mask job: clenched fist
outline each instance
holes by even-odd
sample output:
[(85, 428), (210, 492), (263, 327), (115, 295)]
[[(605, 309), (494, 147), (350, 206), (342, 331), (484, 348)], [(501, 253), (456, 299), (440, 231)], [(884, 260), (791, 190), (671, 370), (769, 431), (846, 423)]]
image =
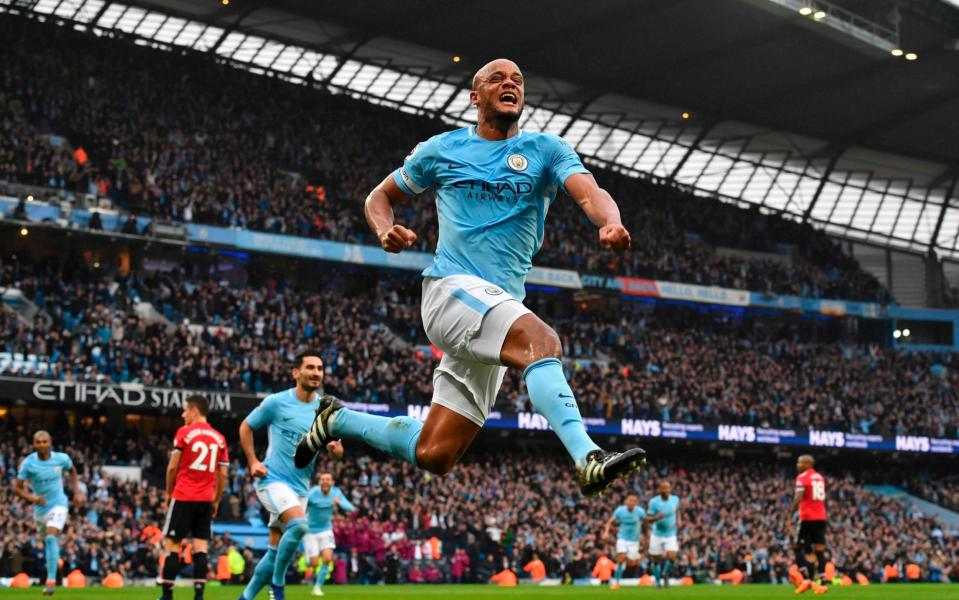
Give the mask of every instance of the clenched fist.
[(613, 224), (602, 227), (599, 232), (600, 243), (605, 247), (617, 251), (622, 251), (631, 247), (631, 237), (627, 230), (620, 224)]
[(398, 253), (404, 249), (409, 247), (416, 241), (417, 235), (411, 230), (400, 225), (393, 225), (391, 228), (379, 236), (379, 240), (382, 248), (386, 251), (392, 253)]

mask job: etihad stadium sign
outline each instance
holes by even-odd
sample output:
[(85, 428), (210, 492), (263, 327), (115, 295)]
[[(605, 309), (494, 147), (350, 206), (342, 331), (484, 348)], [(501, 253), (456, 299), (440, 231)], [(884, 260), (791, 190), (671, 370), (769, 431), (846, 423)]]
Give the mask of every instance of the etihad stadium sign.
[(261, 397), (253, 394), (201, 391), (144, 386), (137, 384), (121, 384), (20, 378), (16, 377), (0, 377), (0, 400), (24, 402), (31, 406), (54, 406), (68, 405), (109, 408), (138, 409), (152, 412), (181, 411), (185, 400), (191, 394), (202, 394), (210, 401), (210, 411), (214, 413), (236, 413), (245, 414), (253, 409), (260, 401)]

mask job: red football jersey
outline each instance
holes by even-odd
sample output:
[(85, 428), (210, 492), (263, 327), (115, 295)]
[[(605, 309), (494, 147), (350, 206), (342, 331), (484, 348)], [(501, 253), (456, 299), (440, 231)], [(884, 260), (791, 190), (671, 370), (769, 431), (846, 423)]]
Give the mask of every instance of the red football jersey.
[(825, 501), (826, 497), (825, 482), (824, 477), (813, 469), (807, 469), (796, 478), (796, 492), (802, 492), (803, 496), (799, 504), (799, 521), (826, 521), (826, 514)]
[(218, 465), (225, 465), (229, 463), (227, 444), (224, 436), (206, 422), (198, 422), (191, 425), (186, 425), (179, 428), (174, 439), (174, 450), (181, 453), (172, 498), (181, 501), (213, 501), (215, 494), (215, 484)]

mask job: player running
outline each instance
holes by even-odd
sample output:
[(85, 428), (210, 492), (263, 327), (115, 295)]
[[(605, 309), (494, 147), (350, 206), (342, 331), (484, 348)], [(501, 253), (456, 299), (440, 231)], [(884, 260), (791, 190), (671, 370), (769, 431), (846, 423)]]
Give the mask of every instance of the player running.
[(606, 523), (603, 535), (603, 540), (608, 540), (611, 526), (615, 523), (620, 524), (616, 542), (616, 567), (610, 589), (619, 589), (623, 573), (627, 565), (631, 568), (635, 567), (638, 563), (640, 552), (640, 535), (641, 529), (645, 529), (645, 511), (637, 505), (639, 500), (636, 495), (630, 495), (625, 499), (625, 503), (617, 508), (610, 519)]
[[(286, 573), (308, 528), (306, 516), (307, 496), (313, 470), (315, 455), (300, 467), (294, 466), (293, 456), (296, 443), (306, 434), (321, 402), (318, 392), (323, 384), (323, 363), (317, 352), (308, 350), (299, 353), (294, 357), (292, 376), (296, 383), (295, 387), (266, 397), (242, 422), (239, 429), (240, 443), (248, 461), (250, 474), (257, 479), (256, 494), (259, 501), (271, 515), (268, 551), (256, 566), (251, 580), (241, 595), (241, 599), (252, 600), (264, 585), (269, 584), (270, 600), (284, 600)], [(269, 443), (264, 461), (258, 460), (254, 446), (254, 431), (269, 426)], [(331, 444), (330, 451), (336, 458), (342, 455), (342, 447), (335, 453)], [(329, 397), (324, 397), (328, 405), (333, 402)]]
[[(19, 467), (17, 477), (13, 483), (13, 489), (17, 496), (34, 505), (34, 520), (38, 528), (45, 528), (44, 553), (47, 574), (43, 595), (54, 595), (60, 556), (59, 552), (58, 539), (65, 526), (68, 514), (68, 499), (64, 491), (63, 482), (64, 471), (69, 474), (73, 490), (73, 498), (76, 506), (82, 507), (85, 499), (79, 488), (77, 473), (71, 458), (65, 453), (52, 451), (52, 438), (48, 432), (42, 430), (36, 432), (33, 437), (34, 452), (25, 457)], [(30, 484), (28, 489), (26, 482)]]
[(677, 558), (678, 546), (677, 532), (681, 522), (679, 509), (680, 503), (679, 497), (671, 494), (671, 485), (667, 480), (659, 483), (659, 494), (649, 501), (646, 519), (647, 523), (652, 523), (652, 534), (650, 538), (648, 553), (654, 564), (653, 569), (653, 574), (657, 587), (668, 587), (670, 571)]
[(179, 557), (182, 540), (191, 538), (191, 554), (194, 577), (194, 600), (202, 600), (208, 571), (208, 544), (212, 534), (212, 522), (225, 489), (229, 462), (227, 443), (223, 435), (207, 422), (209, 403), (205, 396), (192, 395), (185, 399), (181, 416), (185, 423), (176, 432), (166, 474), (165, 502), (168, 506), (163, 530), (165, 558), (161, 570), (162, 600), (172, 600), (175, 581), (180, 569)]
[(312, 596), (323, 596), (322, 586), (333, 566), (333, 551), (335, 547), (334, 533), (332, 527), (332, 515), (335, 506), (347, 512), (353, 512), (357, 509), (346, 497), (340, 489), (334, 486), (333, 473), (325, 472), (320, 474), (319, 485), (311, 488), (308, 494), (307, 514), (309, 531), (303, 539), (306, 557), (316, 574)]
[(810, 455), (801, 455), (797, 461), (798, 475), (795, 480), (795, 491), (786, 522), (785, 533), (787, 537), (791, 534), (793, 516), (798, 508), (800, 525), (794, 548), (796, 561), (801, 577), (794, 581), (797, 586), (795, 592), (801, 594), (812, 588), (815, 594), (824, 594), (828, 592), (828, 588), (817, 581), (824, 571), (826, 562), (825, 551), (826, 510), (825, 506), (826, 490), (824, 477), (814, 469), (815, 459)]
[(323, 402), (311, 429), (298, 446), (296, 464), (303, 466), (330, 440), (341, 438), (361, 440), (398, 458), (438, 474), (446, 473), (457, 463), (483, 425), (495, 401), (507, 367), (522, 369), (532, 406), (545, 417), (575, 462), (583, 495), (602, 493), (614, 480), (640, 469), (646, 453), (637, 447), (621, 453), (603, 451), (588, 436), (573, 393), (563, 375), (561, 342), (556, 332), (523, 305), (525, 279), (543, 239), (545, 216), (562, 185), (597, 228), (600, 245), (621, 252), (632, 244), (615, 202), (596, 182), (572, 148), (557, 136), (518, 129), (524, 105), (524, 78), (514, 62), (499, 58), (482, 67), (474, 76), (470, 98), (478, 113), (477, 125), (437, 135), (415, 147), (402, 166), (385, 179), (369, 194), (365, 205), (366, 219), (386, 252), (397, 253), (414, 244), (417, 234), (394, 221), (393, 207), (430, 188), (435, 189), (440, 236), (433, 262), (423, 273), (422, 315), (427, 336), (444, 354), (434, 373), (432, 406), (425, 424), (406, 416), (389, 419), (347, 409), (335, 402)]

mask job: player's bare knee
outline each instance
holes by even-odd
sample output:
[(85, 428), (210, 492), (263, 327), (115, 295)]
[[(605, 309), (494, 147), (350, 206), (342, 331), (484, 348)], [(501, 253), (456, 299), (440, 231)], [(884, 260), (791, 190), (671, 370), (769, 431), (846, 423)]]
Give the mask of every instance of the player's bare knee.
[(416, 449), (416, 454), (417, 464), (422, 468), (436, 475), (443, 475), (449, 472), (455, 464), (455, 458), (435, 445), (427, 445), (419, 444)]
[(543, 334), (543, 354), (540, 358), (553, 358), (562, 359), (562, 343), (557, 333), (552, 328), (547, 326)]

